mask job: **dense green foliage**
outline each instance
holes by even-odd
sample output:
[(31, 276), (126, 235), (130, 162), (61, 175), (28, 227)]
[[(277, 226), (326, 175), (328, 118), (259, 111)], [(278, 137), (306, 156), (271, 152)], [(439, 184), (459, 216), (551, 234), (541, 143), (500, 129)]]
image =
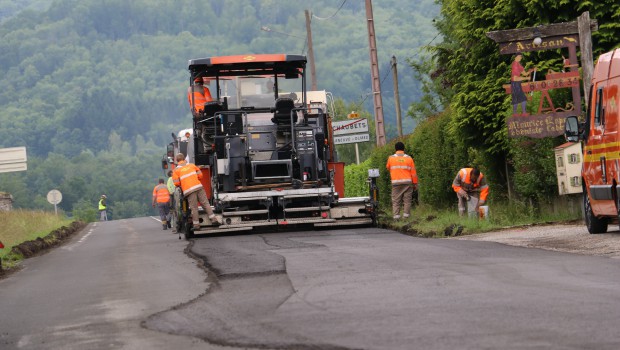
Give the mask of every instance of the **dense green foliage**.
[[(318, 87), (330, 91), (338, 98), (342, 113), (336, 118), (343, 118), (353, 109), (363, 114), (372, 105), (366, 17), (364, 3), (360, 1), (348, 1), (339, 9), (341, 2), (318, 0), (309, 3), (299, 0), (285, 2), (274, 0), (189, 1), (185, 0), (40, 0), (0, 1), (0, 109), (0, 148), (26, 146), (28, 153), (28, 170), (22, 173), (0, 174), (0, 190), (11, 192), (15, 198), (17, 208), (51, 208), (45, 197), (48, 191), (57, 187), (63, 194), (62, 209), (89, 220), (101, 193), (108, 195), (112, 217), (117, 218), (154, 214), (149, 205), (152, 188), (160, 176), (159, 161), (172, 132), (189, 127), (191, 119), (184, 94), (189, 78), (187, 59), (220, 55), (254, 53), (307, 53), (304, 9), (313, 12), (312, 28)], [(433, 0), (416, 1), (386, 0), (374, 4), (375, 27), (387, 125), (394, 125), (392, 77), (389, 67), (392, 55), (404, 59), (414, 53), (437, 33), (430, 23), (440, 10)], [(400, 70), (401, 104), (405, 106), (421, 95), (417, 83), (402, 65)], [(352, 146), (344, 145), (341, 160), (351, 164), (355, 158)], [(372, 143), (361, 145), (362, 160), (366, 158)], [(406, 120), (405, 129), (412, 130), (413, 120)], [(395, 133), (393, 126), (388, 132)]]
[[(511, 55), (500, 55), (498, 45), (486, 36), (486, 32), (527, 27), (545, 24), (574, 21), (585, 11), (589, 11), (591, 18), (598, 20), (599, 30), (592, 33), (594, 57), (619, 45), (620, 29), (620, 3), (614, 0), (593, 2), (573, 0), (553, 1), (526, 0), (516, 1), (440, 0), (441, 14), (435, 23), (444, 39), (428, 47), (429, 56), (410, 61), (416, 73), (423, 79), (425, 97), (418, 103), (412, 105), (409, 111), (410, 115), (422, 119), (445, 109), (450, 116), (448, 123), (436, 123), (438, 130), (425, 132), (434, 135), (428, 139), (431, 144), (441, 144), (446, 136), (453, 142), (440, 152), (431, 147), (419, 147), (413, 152), (421, 169), (420, 176), (426, 176), (422, 159), (429, 161), (438, 157), (450, 157), (463, 154), (466, 149), (467, 158), (455, 160), (461, 162), (445, 170), (451, 174), (462, 165), (479, 165), (491, 184), (493, 198), (506, 197), (508, 181), (519, 197), (539, 200), (557, 196), (553, 147), (563, 142), (562, 137), (537, 140), (510, 139), (507, 135), (505, 119), (511, 114), (510, 95), (506, 95), (500, 86), (510, 81)], [(526, 69), (535, 66), (542, 72), (548, 69), (561, 70), (561, 50), (548, 50), (523, 54)], [(557, 105), (563, 106), (570, 96), (558, 90), (553, 92), (553, 98)], [(528, 104), (531, 108), (537, 106), (539, 97), (535, 96)], [(440, 177), (434, 173), (431, 179), (439, 181)], [(421, 124), (418, 128), (434, 128)]]
[(2, 186), (10, 190), (15, 200), (14, 206), (18, 208), (27, 208), (53, 210), (53, 206), (47, 202), (46, 196), (49, 190), (58, 189), (64, 197), (58, 207), (68, 213), (74, 211), (73, 215), (84, 221), (94, 221), (95, 209), (101, 194), (106, 194), (108, 198), (109, 218), (115, 219), (147, 215), (151, 213), (151, 195), (153, 187), (157, 184), (157, 178), (163, 176), (162, 170), (158, 170), (161, 154), (111, 152), (105, 151), (96, 155), (90, 151), (84, 151), (75, 157), (69, 158), (59, 154), (51, 153), (45, 158), (35, 157), (29, 158), (29, 163), (37, 164), (32, 169), (22, 173), (1, 174), (0, 178)]
[(359, 164), (352, 164), (345, 167), (345, 197), (352, 197), (367, 196), (369, 193), (368, 174), (368, 170), (370, 167), (370, 159), (367, 159), (366, 161)]

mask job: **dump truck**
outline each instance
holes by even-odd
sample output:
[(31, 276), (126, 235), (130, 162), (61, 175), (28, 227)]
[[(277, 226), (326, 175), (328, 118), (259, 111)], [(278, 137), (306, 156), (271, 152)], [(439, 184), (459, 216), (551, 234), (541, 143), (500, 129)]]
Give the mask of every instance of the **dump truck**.
[[(251, 230), (263, 227), (278, 227), (296, 225), (309, 225), (315, 227), (325, 227), (343, 225), (372, 225), (376, 223), (377, 193), (375, 180), (379, 171), (369, 171), (368, 196), (345, 198), (344, 163), (338, 162), (332, 131), (333, 98), (330, 105), (328, 91), (306, 91), (306, 57), (302, 55), (271, 54), (250, 55), (226, 56), (191, 59), (188, 66), (190, 87), (198, 78), (203, 80), (213, 98), (195, 113), (193, 93), (188, 95), (192, 117), (192, 128), (187, 146), (187, 159), (201, 169), (203, 176), (202, 182), (210, 202), (200, 205), (211, 205), (220, 224), (211, 224), (204, 210), (200, 210), (200, 229), (193, 229), (187, 201), (180, 200), (178, 210), (180, 214), (177, 229), (189, 239), (195, 235)], [(179, 134), (175, 144), (182, 144)]]

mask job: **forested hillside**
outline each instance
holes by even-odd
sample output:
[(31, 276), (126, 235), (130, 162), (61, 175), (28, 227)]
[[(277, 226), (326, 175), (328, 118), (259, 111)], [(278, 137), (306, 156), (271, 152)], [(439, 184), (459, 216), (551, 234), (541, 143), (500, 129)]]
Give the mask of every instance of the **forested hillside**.
[[(55, 187), (62, 190), (64, 197), (60, 207), (67, 211), (94, 205), (101, 193), (107, 193), (116, 218), (143, 215), (150, 211), (150, 192), (161, 172), (158, 161), (172, 132), (189, 126), (190, 120), (184, 92), (188, 83), (187, 62), (189, 58), (248, 53), (307, 53), (304, 9), (312, 11), (313, 44), (316, 60), (318, 87), (332, 92), (343, 108), (360, 110), (372, 106), (366, 20), (364, 1), (341, 1), (215, 0), (198, 2), (183, 0), (86, 0), (26, 1), (0, 1), (0, 116), (0, 148), (26, 146), (28, 151), (28, 172), (0, 175), (0, 191), (13, 192), (17, 207), (50, 208), (45, 199), (46, 193)], [(419, 56), (421, 47), (432, 42), (437, 32), (431, 22), (440, 10), (434, 1), (383, 0), (374, 2), (375, 25), (386, 121), (389, 135), (395, 135), (393, 91), (389, 60), (394, 55), (399, 58), (400, 93), (403, 110), (420, 96), (420, 89), (405, 59)], [(411, 132), (415, 122), (407, 118), (404, 132)]]

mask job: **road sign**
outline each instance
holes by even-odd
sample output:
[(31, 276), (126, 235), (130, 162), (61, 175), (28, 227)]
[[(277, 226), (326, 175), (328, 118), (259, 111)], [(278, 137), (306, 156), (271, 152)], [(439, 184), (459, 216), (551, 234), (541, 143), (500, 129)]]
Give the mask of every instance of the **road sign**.
[(55, 189), (48, 192), (47, 197), (48, 202), (54, 205), (55, 210), (55, 214), (58, 215), (57, 204), (59, 204), (62, 200), (62, 195), (60, 191)]
[(355, 119), (343, 121), (334, 122), (332, 123), (333, 135), (340, 135), (362, 133), (369, 131), (368, 122), (366, 118), (362, 118), (360, 119)]
[(365, 142), (370, 141), (370, 137), (368, 133), (364, 134), (358, 134), (339, 136), (334, 136), (334, 144), (345, 144), (352, 143)]
[(359, 114), (355, 112), (352, 112), (347, 115), (347, 117), (350, 119), (354, 119), (359, 118)]
[(23, 171), (27, 170), (27, 163), (26, 147), (15, 147), (11, 148), (0, 148), (0, 173), (10, 172)]
[(60, 191), (55, 189), (50, 191), (49, 191), (47, 195), (47, 201), (51, 204), (55, 204), (53, 205), (59, 204), (62, 200), (62, 195)]

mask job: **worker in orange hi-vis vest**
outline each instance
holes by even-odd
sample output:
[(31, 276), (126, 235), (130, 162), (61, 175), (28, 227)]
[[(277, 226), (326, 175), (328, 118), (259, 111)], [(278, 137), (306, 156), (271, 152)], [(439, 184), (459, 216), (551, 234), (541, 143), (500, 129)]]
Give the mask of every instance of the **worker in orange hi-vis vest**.
[(409, 218), (412, 200), (413, 191), (417, 189), (418, 183), (418, 179), (414, 161), (412, 157), (404, 153), (405, 147), (402, 142), (397, 142), (395, 145), (396, 152), (388, 158), (386, 166), (390, 174), (392, 186), (392, 191), (391, 195), (392, 201), (393, 218), (396, 220), (400, 219), (400, 212), (401, 204), (403, 207), (403, 218)]
[(180, 187), (184, 195), (187, 199), (191, 210), (193, 229), (198, 231), (200, 228), (198, 205), (199, 201), (207, 213), (208, 217), (212, 224), (216, 225), (220, 225), (211, 207), (201, 181), (203, 175), (200, 169), (194, 164), (186, 162), (184, 153), (178, 153), (176, 156), (177, 166), (173, 172), (173, 182), (175, 186)]
[(168, 221), (168, 217), (170, 209), (170, 194), (167, 187), (164, 183), (164, 179), (159, 179), (159, 183), (154, 187), (153, 192), (152, 206), (158, 208), (159, 213), (161, 221), (163, 226), (163, 230), (167, 230), (170, 226)]
[(485, 205), (489, 193), (489, 189), (484, 176), (478, 168), (468, 168), (461, 168), (455, 177), (452, 186), (457, 195), (459, 216), (464, 216), (466, 210), (470, 216), (478, 216), (479, 207)]
[(213, 101), (210, 91), (208, 87), (204, 86), (204, 82), (202, 77), (199, 77), (194, 80), (194, 85), (190, 86), (187, 93), (188, 97), (188, 101), (189, 105), (192, 110), (193, 115), (197, 115), (203, 110), (206, 103)]

